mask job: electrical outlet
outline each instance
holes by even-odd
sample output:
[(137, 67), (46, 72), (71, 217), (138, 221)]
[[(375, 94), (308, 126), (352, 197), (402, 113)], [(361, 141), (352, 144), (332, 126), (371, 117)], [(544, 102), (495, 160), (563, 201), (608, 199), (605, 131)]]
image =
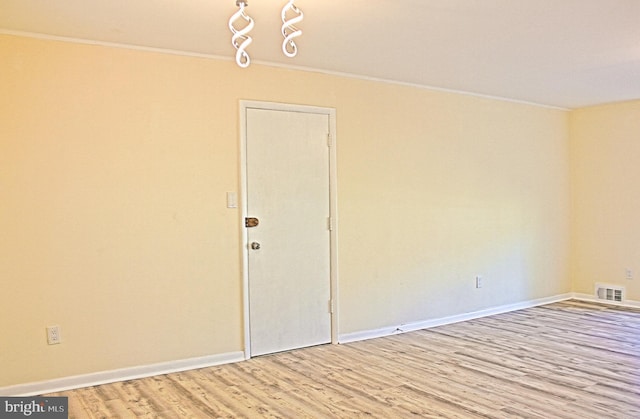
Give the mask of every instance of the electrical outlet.
[(46, 328), (47, 332), (47, 341), (49, 345), (52, 345), (61, 343), (60, 327), (56, 325), (57, 326), (50, 326)]
[(475, 279), (476, 279), (476, 288), (482, 288), (484, 284), (483, 277), (481, 275), (477, 275)]
[(631, 280), (633, 279), (633, 271), (631, 269), (627, 268), (626, 271), (626, 279)]

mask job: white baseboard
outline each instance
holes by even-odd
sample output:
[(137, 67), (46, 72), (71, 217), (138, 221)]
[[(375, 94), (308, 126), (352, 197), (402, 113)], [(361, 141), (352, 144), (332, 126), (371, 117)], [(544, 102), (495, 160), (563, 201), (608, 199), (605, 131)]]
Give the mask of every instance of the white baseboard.
[[(0, 387), (0, 396), (33, 396), (79, 388), (135, 379), (243, 361), (247, 359), (243, 351), (227, 353), (140, 366), (60, 378), (51, 380), (16, 385), (4, 387)], [(346, 343), (386, 336), (445, 325), (518, 310), (571, 299), (636, 308), (640, 308), (640, 301), (626, 300), (621, 303), (600, 300), (589, 294), (573, 293), (568, 293), (555, 296), (495, 307), (483, 310), (435, 319), (409, 323), (400, 325), (339, 335), (337, 343)]]
[(44, 381), (17, 385), (0, 388), (0, 396), (33, 396), (79, 388), (135, 379), (201, 368), (242, 361), (246, 359), (243, 351), (214, 355), (166, 362), (87, 374), (67, 377)]
[(617, 302), (608, 300), (604, 300), (596, 298), (595, 295), (579, 293), (572, 293), (572, 298), (574, 299), (591, 302), (610, 305), (634, 308), (640, 308), (640, 301), (630, 300), (625, 300), (621, 302)]
[(418, 330), (425, 329), (474, 319), (513, 311), (537, 306), (567, 300), (575, 297), (572, 293), (568, 293), (559, 295), (502, 306), (494, 307), (488, 309), (441, 318), (409, 323), (377, 329), (351, 333), (343, 334), (339, 336), (339, 343), (345, 343), (381, 337)]

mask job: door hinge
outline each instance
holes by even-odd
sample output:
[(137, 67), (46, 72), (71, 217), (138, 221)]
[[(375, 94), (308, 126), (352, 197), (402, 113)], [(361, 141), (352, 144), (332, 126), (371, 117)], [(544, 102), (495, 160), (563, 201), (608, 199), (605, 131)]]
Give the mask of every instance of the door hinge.
[(328, 133), (327, 136), (327, 143), (328, 147), (331, 147), (332, 145), (332, 138), (330, 133)]
[(334, 313), (334, 308), (333, 299), (330, 299), (329, 302), (329, 313), (332, 314)]
[(328, 229), (329, 231), (333, 231), (334, 228), (333, 223), (333, 219), (332, 217), (328, 217), (327, 219), (327, 223)]

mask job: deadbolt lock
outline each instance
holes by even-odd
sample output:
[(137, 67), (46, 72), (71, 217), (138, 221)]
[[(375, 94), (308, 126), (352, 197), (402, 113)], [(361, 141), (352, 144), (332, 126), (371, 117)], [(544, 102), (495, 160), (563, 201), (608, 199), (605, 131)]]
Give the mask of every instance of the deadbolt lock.
[(249, 228), (258, 226), (259, 224), (259, 219), (257, 218), (252, 217), (248, 217), (246, 218), (245, 219), (245, 227)]

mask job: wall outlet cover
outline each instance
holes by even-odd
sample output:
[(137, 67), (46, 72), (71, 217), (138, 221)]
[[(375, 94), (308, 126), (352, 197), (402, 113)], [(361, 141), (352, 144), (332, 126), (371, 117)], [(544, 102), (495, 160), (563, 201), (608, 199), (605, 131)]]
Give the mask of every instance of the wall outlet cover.
[(61, 343), (60, 328), (59, 326), (55, 325), (54, 326), (50, 326), (46, 328), (47, 332), (47, 341), (49, 345), (52, 345)]

